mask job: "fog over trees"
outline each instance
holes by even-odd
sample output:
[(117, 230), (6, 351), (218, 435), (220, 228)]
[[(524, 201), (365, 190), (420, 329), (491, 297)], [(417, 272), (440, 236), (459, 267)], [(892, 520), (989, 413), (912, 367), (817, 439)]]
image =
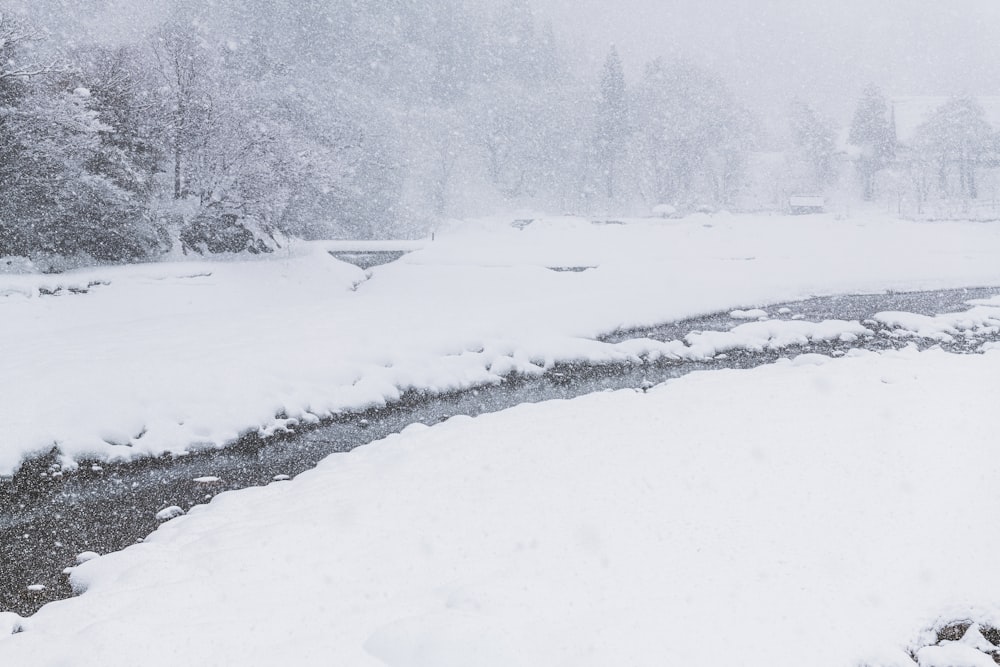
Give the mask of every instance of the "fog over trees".
[(962, 0), (945, 12), (921, 1), (888, 10), (855, 3), (809, 14), (797, 3), (615, 3), (512, 0), (189, 0), (130, 2), (114, 0), (0, 0), (0, 256), (73, 257), (99, 261), (139, 260), (173, 252), (270, 251), (290, 238), (420, 236), (443, 218), (525, 209), (598, 215), (727, 210), (784, 211), (792, 194), (824, 195), (834, 211), (869, 202), (901, 215), (932, 215), (940, 209), (1000, 217), (996, 204), (1000, 75), (988, 37), (1000, 26), (1000, 13), (989, 3)]

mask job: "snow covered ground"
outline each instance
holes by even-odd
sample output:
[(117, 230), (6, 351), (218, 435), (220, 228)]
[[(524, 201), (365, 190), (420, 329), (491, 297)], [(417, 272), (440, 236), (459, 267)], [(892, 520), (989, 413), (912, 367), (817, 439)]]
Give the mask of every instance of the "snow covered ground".
[(0, 397), (4, 426), (0, 436), (0, 475), (13, 473), (26, 456), (58, 449), (67, 465), (80, 458), (126, 458), (225, 445), (247, 431), (269, 432), (296, 421), (313, 421), (338, 410), (383, 404), (408, 387), (444, 391), (492, 381), (511, 371), (537, 373), (557, 360), (607, 360), (649, 355), (708, 355), (734, 344), (766, 345), (808, 336), (858, 335), (864, 328), (850, 323), (793, 326), (753, 322), (728, 337), (666, 344), (643, 341), (612, 345), (593, 341), (600, 333), (723, 310), (742, 309), (819, 294), (1000, 284), (1000, 227), (973, 223), (915, 223), (868, 217), (840, 220), (827, 216), (789, 218), (715, 215), (675, 220), (626, 220), (624, 224), (595, 224), (576, 218), (544, 218), (518, 230), (502, 219), (456, 224), (398, 262), (365, 272), (331, 258), (326, 249), (343, 249), (335, 244), (301, 244), (260, 260), (179, 262), (85, 270), (63, 275), (0, 275)]
[[(423, 426), (335, 457), (292, 480), (219, 495), (188, 513), (164, 512), (162, 527), (143, 543), (110, 555), (81, 554), (71, 579), (82, 596), (48, 605), (29, 619), (0, 612), (0, 664), (28, 667), (202, 664), (404, 666), (744, 664), (766, 666), (968, 667), (993, 664), (975, 627), (962, 642), (937, 644), (934, 625), (961, 619), (1000, 626), (1000, 587), (992, 573), (998, 543), (987, 516), (1000, 500), (996, 482), (1000, 352), (988, 343), (980, 356), (933, 351), (853, 352), (841, 360), (809, 354), (752, 370), (695, 373), (648, 391), (611, 392)], [(293, 422), (392, 400), (407, 388), (452, 389), (495, 380), (512, 371), (537, 373), (558, 360), (712, 356), (736, 347), (767, 348), (813, 340), (881, 335), (946, 342), (1000, 329), (1000, 298), (981, 300), (968, 312), (930, 317), (888, 311), (867, 322), (806, 322), (759, 306), (819, 294), (1000, 284), (1000, 230), (987, 224), (708, 216), (678, 220), (630, 220), (615, 226), (565, 218), (538, 220), (520, 231), (499, 220), (457, 224), (394, 264), (364, 272), (330, 257), (337, 244), (308, 243), (263, 260), (181, 262), (87, 270), (58, 276), (0, 275), (0, 396), (5, 428), (0, 436), (0, 473), (13, 472), (25, 456), (58, 447), (67, 465), (82, 457), (124, 458), (226, 444), (248, 429), (268, 432)], [(693, 333), (682, 341), (596, 342), (602, 332), (731, 310), (732, 330)]]
[(419, 427), (328, 460), (291, 481), (222, 495), (165, 524), (144, 543), (101, 558), (88, 553), (72, 575), (83, 596), (48, 605), (28, 620), (0, 614), (0, 627), (21, 632), (0, 637), (0, 664), (26, 667), (148, 665), (386, 665), (397, 666), (622, 665), (900, 667), (914, 664), (907, 651), (914, 651), (923, 667), (993, 665), (968, 643), (934, 644), (933, 624), (962, 618), (995, 625), (1000, 619), (1000, 584), (993, 574), (1000, 540), (988, 517), (1000, 501), (996, 480), (1000, 353), (961, 355), (909, 350), (881, 354), (862, 352), (834, 360), (813, 354), (748, 371), (698, 372), (643, 393), (629, 390), (519, 407), (504, 412)]

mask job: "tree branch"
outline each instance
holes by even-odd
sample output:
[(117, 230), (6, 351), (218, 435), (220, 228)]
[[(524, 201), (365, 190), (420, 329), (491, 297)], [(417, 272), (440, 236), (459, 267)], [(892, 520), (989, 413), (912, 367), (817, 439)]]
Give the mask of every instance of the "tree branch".
[(56, 60), (48, 64), (33, 63), (16, 67), (10, 57), (14, 51), (27, 42), (38, 42), (44, 39), (42, 33), (19, 20), (6, 14), (0, 13), (0, 55), (4, 56), (0, 61), (0, 80), (18, 78), (28, 78), (68, 72), (68, 67)]
[(39, 65), (35, 64), (24, 67), (5, 70), (0, 70), (0, 80), (11, 78), (29, 78), (48, 75), (64, 73), (68, 71), (68, 67), (59, 63), (58, 61), (54, 61), (47, 65)]

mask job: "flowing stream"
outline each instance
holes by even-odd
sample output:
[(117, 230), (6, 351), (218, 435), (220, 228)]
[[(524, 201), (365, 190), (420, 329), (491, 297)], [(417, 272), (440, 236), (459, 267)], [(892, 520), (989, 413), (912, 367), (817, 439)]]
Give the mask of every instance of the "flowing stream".
[[(501, 410), (521, 403), (569, 398), (597, 391), (645, 387), (698, 370), (754, 367), (804, 352), (840, 354), (852, 348), (885, 349), (913, 342), (926, 346), (933, 343), (874, 336), (851, 343), (835, 341), (762, 352), (736, 350), (709, 361), (664, 360), (645, 364), (559, 365), (539, 377), (508, 377), (503, 383), (444, 395), (411, 393), (393, 405), (360, 413), (344, 414), (294, 433), (264, 440), (251, 436), (225, 449), (116, 464), (87, 464), (72, 472), (62, 472), (50, 457), (30, 461), (12, 478), (0, 479), (0, 610), (29, 615), (47, 602), (73, 595), (63, 570), (75, 563), (76, 554), (88, 551), (108, 553), (145, 539), (161, 521), (155, 515), (165, 508), (175, 506), (186, 510), (226, 490), (273, 483), (314, 467), (323, 458), (377, 440), (417, 422), (432, 424), (456, 415), (474, 415)], [(771, 314), (784, 307), (790, 310), (782, 316), (813, 321), (832, 319), (865, 321), (880, 311), (899, 310), (928, 315), (965, 310), (967, 300), (997, 295), (998, 287), (942, 291), (825, 297), (767, 307)], [(727, 330), (738, 324), (727, 312), (646, 329), (616, 332), (602, 339), (611, 342), (640, 337), (668, 340), (680, 339), (692, 331)], [(973, 353), (986, 339), (978, 336), (942, 346), (956, 353)]]

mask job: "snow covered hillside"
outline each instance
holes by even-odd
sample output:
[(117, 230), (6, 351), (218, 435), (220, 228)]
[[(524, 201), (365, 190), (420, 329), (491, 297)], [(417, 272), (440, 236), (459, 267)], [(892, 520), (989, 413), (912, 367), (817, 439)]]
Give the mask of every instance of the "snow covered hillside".
[(722, 310), (820, 294), (1000, 284), (1000, 228), (974, 223), (921, 224), (874, 218), (715, 216), (672, 220), (627, 220), (625, 224), (595, 224), (576, 218), (539, 219), (521, 230), (500, 219), (457, 224), (398, 262), (365, 272), (331, 258), (324, 243), (302, 244), (269, 259), (155, 264), (94, 269), (58, 275), (0, 275), (0, 395), (5, 427), (0, 435), (0, 474), (11, 474), (25, 457), (57, 449), (67, 466), (82, 458), (126, 458), (225, 445), (247, 431), (267, 433), (290, 423), (314, 421), (335, 411), (384, 404), (408, 388), (442, 391), (493, 381), (512, 371), (536, 373), (557, 360), (634, 358), (641, 354), (711, 354), (712, 346), (693, 351), (681, 345), (594, 342), (600, 333)]
[(988, 509), (1000, 503), (996, 481), (1000, 353), (964, 356), (907, 350), (880, 354), (862, 352), (839, 360), (810, 355), (753, 370), (696, 373), (646, 392), (618, 391), (408, 429), (401, 434), (329, 459), (290, 482), (226, 493), (167, 523), (142, 544), (79, 565), (72, 578), (84, 595), (48, 605), (29, 620), (0, 614), (0, 627), (21, 632), (0, 637), (0, 664), (25, 667), (160, 665), (384, 665), (412, 667), (462, 665), (662, 665), (780, 667), (913, 666), (912, 651), (924, 667), (993, 664), (988, 656), (965, 643), (934, 645), (934, 623), (962, 619), (997, 624), (1000, 586), (993, 574), (998, 537), (990, 527)]

